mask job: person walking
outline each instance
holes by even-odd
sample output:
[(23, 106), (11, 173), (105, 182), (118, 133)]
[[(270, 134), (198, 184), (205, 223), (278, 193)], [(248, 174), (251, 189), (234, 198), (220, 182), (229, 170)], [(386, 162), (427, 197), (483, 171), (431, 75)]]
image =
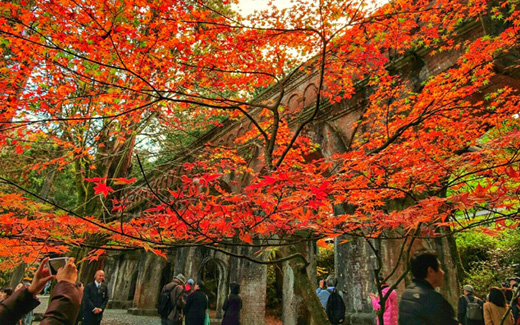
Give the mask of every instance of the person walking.
[[(474, 295), (474, 287), (470, 285), (465, 285), (463, 288), (463, 294), (458, 300), (458, 318), (459, 324), (464, 325), (484, 325), (483, 308), (483, 301)], [(478, 311), (470, 311), (468, 307), (478, 307)], [(470, 315), (470, 313), (476, 313), (478, 312), (480, 317), (475, 317), (474, 315)], [(475, 302), (478, 305), (474, 305)]]
[(420, 250), (414, 255), (410, 261), (410, 268), (414, 278), (412, 284), (404, 291), (398, 307), (398, 324), (403, 325), (458, 325), (453, 308), (447, 300), (439, 293), (435, 289), (443, 284), (445, 274), (435, 252), (424, 250)]
[(508, 313), (504, 321), (503, 325), (513, 325), (514, 323), (512, 314), (507, 305), (505, 296), (502, 290), (496, 287), (492, 287), (489, 292), (488, 300), (484, 305), (484, 317), (485, 325), (500, 325), (503, 317), (506, 312)]
[(105, 309), (109, 299), (107, 286), (104, 283), (105, 274), (103, 270), (98, 270), (95, 274), (93, 282), (86, 285), (84, 289), (83, 304), (83, 325), (100, 325), (103, 315)]
[(224, 314), (222, 322), (222, 325), (240, 325), (240, 312), (242, 307), (242, 303), (241, 299), (239, 295), (240, 291), (240, 285), (236, 283), (230, 283), (230, 294), (226, 299), (223, 306)]
[[(391, 289), (389, 285), (385, 283), (381, 285), (381, 292), (383, 296), (387, 296), (385, 304), (385, 308), (383, 316), (384, 325), (398, 325), (398, 299), (396, 290)], [(374, 310), (379, 311), (381, 308), (380, 301), (380, 297), (373, 293), (370, 293), (369, 295), (371, 299)], [(379, 278), (379, 284), (385, 279), (381, 275)], [(379, 316), (377, 319), (377, 324), (379, 325)], [(387, 294), (390, 291), (388, 295)]]
[(199, 280), (194, 284), (193, 288), (193, 292), (189, 295), (184, 309), (185, 321), (185, 325), (203, 325), (206, 317), (206, 309), (208, 309), (208, 298), (204, 292), (204, 287), (203, 283)]
[(161, 325), (182, 325), (183, 321), (183, 315), (182, 310), (185, 305), (184, 295), (185, 287), (184, 289), (185, 277), (182, 273), (178, 273), (172, 281), (164, 286), (161, 291), (161, 296), (164, 295), (168, 298), (164, 303), (169, 305), (165, 313), (161, 315)]

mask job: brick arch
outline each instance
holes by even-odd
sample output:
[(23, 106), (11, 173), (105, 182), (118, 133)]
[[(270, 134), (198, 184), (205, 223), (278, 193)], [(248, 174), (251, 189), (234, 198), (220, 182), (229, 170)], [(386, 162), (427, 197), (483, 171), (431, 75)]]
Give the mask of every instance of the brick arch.
[(312, 104), (315, 103), (317, 96), (317, 90), (318, 90), (315, 84), (309, 84), (304, 91), (304, 101), (303, 106), (304, 108), (308, 107)]
[(236, 144), (234, 142), (235, 136), (234, 134), (230, 134), (227, 138), (226, 143), (227, 146), (232, 147)]
[(213, 260), (217, 266), (218, 274), (217, 304), (216, 305), (217, 318), (220, 319), (223, 317), (222, 313), (222, 309), (225, 299), (227, 295), (229, 283), (229, 267), (228, 263), (220, 259), (213, 256), (208, 256), (201, 261), (197, 275), (199, 280), (202, 278), (204, 266)]
[[(237, 133), (237, 138), (244, 136), (246, 132), (246, 129), (244, 127), (240, 127)], [(251, 126), (251, 123), (250, 124)]]
[(299, 95), (297, 94), (293, 94), (289, 99), (287, 105), (290, 112), (294, 112), (298, 107), (299, 99)]

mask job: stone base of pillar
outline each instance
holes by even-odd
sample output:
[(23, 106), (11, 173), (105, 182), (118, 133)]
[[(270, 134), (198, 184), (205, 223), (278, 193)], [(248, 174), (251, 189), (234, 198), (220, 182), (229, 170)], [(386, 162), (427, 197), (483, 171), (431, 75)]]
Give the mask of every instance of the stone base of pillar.
[(128, 308), (127, 311), (128, 314), (146, 316), (158, 316), (157, 310), (155, 309), (136, 308)]
[(131, 307), (132, 305), (132, 301), (130, 300), (125, 301), (115, 300), (109, 300), (107, 307), (109, 309), (127, 309)]
[(355, 325), (371, 325), (376, 324), (376, 315), (373, 313), (348, 313), (347, 311), (346, 316), (346, 324)]

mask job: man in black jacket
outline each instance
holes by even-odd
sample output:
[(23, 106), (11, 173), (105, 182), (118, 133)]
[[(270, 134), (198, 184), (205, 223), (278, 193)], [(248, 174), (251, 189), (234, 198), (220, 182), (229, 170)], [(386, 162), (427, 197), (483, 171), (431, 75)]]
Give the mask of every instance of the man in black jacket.
[(108, 302), (108, 291), (107, 287), (104, 283), (104, 270), (98, 270), (95, 274), (95, 281), (86, 285), (84, 290), (83, 303), (83, 314), (84, 318), (83, 325), (99, 325), (102, 319), (104, 311)]
[(403, 293), (399, 306), (399, 325), (458, 325), (453, 308), (447, 300), (439, 293), (434, 290), (442, 285), (444, 277), (444, 272), (441, 267), (440, 263), (435, 252), (424, 250), (420, 250), (414, 255), (410, 261), (410, 268), (414, 278), (413, 282)]
[(483, 309), (483, 301), (473, 295), (474, 291), (474, 287), (470, 285), (466, 285), (463, 287), (464, 295), (459, 297), (458, 304), (458, 318), (459, 324), (464, 325), (484, 325), (483, 313), (481, 316), (483, 317), (479, 320), (474, 320), (468, 319), (467, 310), (468, 301), (473, 303), (476, 299), (478, 303), (481, 307), (481, 312)]

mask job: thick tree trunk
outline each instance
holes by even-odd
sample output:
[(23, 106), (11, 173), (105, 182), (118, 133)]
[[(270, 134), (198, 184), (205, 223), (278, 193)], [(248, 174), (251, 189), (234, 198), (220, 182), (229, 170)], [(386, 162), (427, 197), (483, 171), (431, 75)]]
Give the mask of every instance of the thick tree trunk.
[[(302, 258), (294, 258), (288, 261), (290, 266), (293, 271), (294, 277), (295, 287), (299, 289), (299, 293), (303, 301), (302, 304), (307, 308), (311, 318), (312, 324), (321, 324), (325, 325), (330, 323), (327, 316), (315, 291), (315, 284), (311, 282), (309, 275), (307, 272), (307, 263), (302, 256)], [(297, 253), (301, 253), (294, 245), (281, 249), (282, 255), (287, 256)]]
[(26, 265), (25, 263), (21, 263), (15, 268), (12, 274), (9, 286), (13, 289), (20, 283), (22, 282), (25, 271)]

